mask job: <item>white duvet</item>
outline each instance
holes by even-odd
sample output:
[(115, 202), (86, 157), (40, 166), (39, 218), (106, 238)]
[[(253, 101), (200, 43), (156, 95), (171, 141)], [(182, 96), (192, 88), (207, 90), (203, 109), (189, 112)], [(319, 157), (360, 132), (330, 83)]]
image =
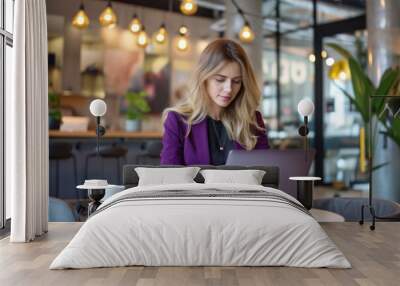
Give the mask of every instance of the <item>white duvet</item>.
[(90, 218), (81, 228), (72, 240), (50, 265), (50, 269), (108, 267), (135, 265), (158, 266), (278, 266), (351, 268), (350, 264), (316, 221), (310, 215), (288, 204), (254, 198), (215, 198), (211, 197), (159, 198), (125, 201), (114, 204), (115, 200), (133, 192), (180, 190), (201, 190), (213, 188), (220, 190), (261, 190), (280, 195), (297, 202), (294, 198), (276, 189), (250, 185), (226, 184), (195, 184), (188, 184), (139, 187), (128, 189), (109, 198), (99, 207), (104, 209)]

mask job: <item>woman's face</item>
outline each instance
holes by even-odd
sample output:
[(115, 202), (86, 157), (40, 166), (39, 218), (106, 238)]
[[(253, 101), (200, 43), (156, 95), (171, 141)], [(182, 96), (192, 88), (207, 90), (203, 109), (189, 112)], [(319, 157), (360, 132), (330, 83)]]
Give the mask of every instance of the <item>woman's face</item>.
[(236, 62), (227, 62), (226, 64), (206, 81), (207, 92), (210, 98), (214, 108), (224, 108), (228, 106), (234, 100), (238, 93), (241, 87), (242, 83), (242, 75), (240, 65)]

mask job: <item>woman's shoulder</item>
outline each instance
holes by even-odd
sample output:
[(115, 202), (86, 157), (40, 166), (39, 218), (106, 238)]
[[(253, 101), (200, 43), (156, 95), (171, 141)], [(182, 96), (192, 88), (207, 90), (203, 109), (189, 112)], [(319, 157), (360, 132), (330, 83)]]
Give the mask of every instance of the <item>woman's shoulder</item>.
[(171, 110), (166, 112), (168, 113), (167, 114), (165, 118), (165, 122), (169, 122), (184, 123), (185, 119), (185, 116), (175, 111)]
[(167, 130), (174, 130), (174, 132), (184, 134), (186, 131), (187, 125), (185, 122), (185, 117), (181, 114), (175, 111), (171, 110), (169, 111), (167, 111), (167, 112), (164, 123), (164, 128)]

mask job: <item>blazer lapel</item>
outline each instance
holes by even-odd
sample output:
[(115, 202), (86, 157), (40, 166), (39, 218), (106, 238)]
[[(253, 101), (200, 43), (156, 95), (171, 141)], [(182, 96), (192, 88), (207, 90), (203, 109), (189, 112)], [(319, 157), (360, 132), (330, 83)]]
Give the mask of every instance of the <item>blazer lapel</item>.
[(198, 123), (199, 124), (192, 125), (192, 132), (194, 144), (195, 148), (196, 156), (202, 164), (206, 164), (206, 165), (210, 164), (209, 146), (208, 142), (208, 138), (207, 119), (204, 119), (204, 120)]

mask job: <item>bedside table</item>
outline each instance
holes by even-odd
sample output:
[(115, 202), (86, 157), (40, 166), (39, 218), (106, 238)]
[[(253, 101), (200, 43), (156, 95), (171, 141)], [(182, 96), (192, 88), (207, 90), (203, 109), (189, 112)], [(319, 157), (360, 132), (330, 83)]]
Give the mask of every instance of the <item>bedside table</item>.
[(296, 181), (297, 183), (297, 198), (309, 211), (312, 207), (313, 197), (314, 181), (322, 180), (321, 179), (320, 177), (304, 176), (302, 177), (290, 177), (289, 180)]
[(99, 206), (103, 203), (103, 201), (115, 194), (124, 190), (126, 186), (120, 185), (109, 185), (97, 188), (86, 185), (81, 185), (76, 187), (78, 188), (76, 189), (82, 190), (86, 190), (90, 201), (88, 208), (88, 215), (89, 217), (92, 213), (96, 211)]
[(95, 212), (98, 207), (101, 203), (100, 200), (104, 197), (105, 193), (105, 189), (109, 186), (107, 182), (107, 180), (103, 180), (93, 179), (91, 180), (85, 180), (84, 184), (75, 187), (79, 190), (86, 190), (89, 198), (90, 202), (88, 206), (88, 216), (89, 216), (94, 212)]
[(79, 190), (87, 190), (87, 193), (90, 200), (88, 207), (88, 217), (90, 217), (90, 215), (96, 211), (96, 210), (101, 204), (100, 200), (104, 197), (105, 193), (105, 189), (85, 189), (81, 187), (80, 186)]

